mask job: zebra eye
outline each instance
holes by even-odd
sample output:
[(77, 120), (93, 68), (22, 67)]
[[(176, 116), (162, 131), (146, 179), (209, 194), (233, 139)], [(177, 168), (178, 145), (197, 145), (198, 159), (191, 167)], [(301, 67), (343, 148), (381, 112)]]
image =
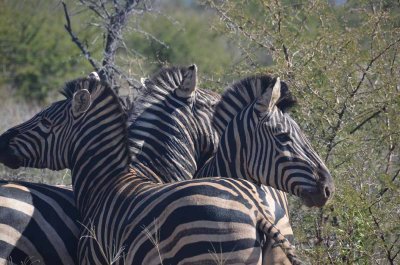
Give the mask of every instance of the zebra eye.
[(51, 120), (50, 122), (47, 118), (43, 118), (42, 116), (41, 122), (44, 127), (49, 128), (52, 126)]
[(278, 142), (285, 143), (290, 142), (292, 141), (288, 134), (286, 133), (279, 133), (281, 134), (277, 134), (275, 137), (280, 141)]

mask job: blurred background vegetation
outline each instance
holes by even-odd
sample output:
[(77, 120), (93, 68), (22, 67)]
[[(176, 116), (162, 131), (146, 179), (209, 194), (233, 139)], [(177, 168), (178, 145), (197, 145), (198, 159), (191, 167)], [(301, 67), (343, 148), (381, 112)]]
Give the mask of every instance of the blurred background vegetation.
[[(159, 1), (150, 1), (149, 12), (133, 14), (123, 34), (124, 44), (118, 49), (116, 63), (127, 75), (137, 78), (149, 75), (164, 65), (184, 65), (195, 63), (199, 66), (201, 86), (219, 91), (234, 80), (255, 73), (270, 73), (287, 81), (300, 102), (291, 114), (310, 137), (314, 145), (325, 160), (335, 179), (336, 195), (332, 202), (323, 209), (305, 209), (296, 198), (291, 198), (291, 218), (300, 255), (308, 264), (399, 264), (400, 238), (400, 186), (399, 182), (400, 166), (399, 150), (400, 136), (400, 2), (392, 0), (264, 1), (224, 1), (220, 0), (186, 1)], [(94, 70), (64, 30), (65, 19), (61, 4), (55, 0), (20, 1), (4, 0), (0, 2), (0, 107), (1, 113), (0, 132), (28, 118), (40, 108), (58, 96), (57, 92), (65, 81), (87, 74)], [(92, 57), (100, 61), (104, 45), (104, 34), (100, 20), (77, 1), (65, 1), (69, 7), (74, 31), (89, 49)], [(42, 170), (9, 170), (0, 166), (2, 177), (69, 185), (69, 171), (55, 173)]]

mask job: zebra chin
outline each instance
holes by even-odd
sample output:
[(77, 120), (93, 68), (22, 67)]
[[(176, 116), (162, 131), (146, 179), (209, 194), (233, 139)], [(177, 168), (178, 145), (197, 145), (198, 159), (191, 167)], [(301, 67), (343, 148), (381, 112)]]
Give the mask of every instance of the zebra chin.
[(17, 169), (22, 166), (22, 162), (19, 158), (19, 157), (14, 154), (11, 154), (13, 153), (9, 151), (9, 152), (0, 151), (0, 163), (4, 164), (5, 166), (10, 168), (13, 169)]
[(324, 206), (329, 200), (331, 196), (326, 196), (326, 194), (324, 190), (316, 189), (311, 191), (310, 190), (306, 190), (302, 191), (300, 197), (304, 205), (308, 207), (316, 207), (320, 208)]
[(14, 150), (10, 147), (10, 142), (13, 137), (18, 134), (18, 130), (11, 129), (0, 135), (0, 163), (1, 163), (10, 168), (15, 169), (16, 169), (22, 166), (21, 160)]

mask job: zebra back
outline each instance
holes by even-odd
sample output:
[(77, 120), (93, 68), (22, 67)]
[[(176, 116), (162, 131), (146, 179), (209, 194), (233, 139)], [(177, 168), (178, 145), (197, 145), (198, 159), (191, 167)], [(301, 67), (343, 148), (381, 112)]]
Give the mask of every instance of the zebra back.
[(46, 264), (75, 264), (76, 260), (77, 244), (80, 230), (76, 222), (79, 216), (76, 210), (71, 190), (64, 187), (56, 187), (48, 185), (18, 181), (19, 182), (0, 180), (0, 206), (1, 210), (0, 219), (0, 264), (35, 264), (36, 262)]

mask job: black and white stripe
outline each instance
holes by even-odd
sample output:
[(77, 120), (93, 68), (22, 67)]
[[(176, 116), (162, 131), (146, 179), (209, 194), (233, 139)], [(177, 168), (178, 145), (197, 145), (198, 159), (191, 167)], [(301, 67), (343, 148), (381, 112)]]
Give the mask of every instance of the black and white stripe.
[(69, 189), (42, 184), (29, 183), (27, 182), (0, 181), (0, 264), (76, 264), (77, 243), (79, 238), (80, 229), (76, 222), (78, 219), (78, 214), (74, 202), (71, 189)]
[[(151, 227), (153, 220), (162, 217), (165, 221), (159, 225), (161, 233), (172, 232), (186, 223), (181, 220), (177, 220), (173, 213), (184, 208), (183, 216), (193, 218), (202, 208), (207, 209), (204, 214), (188, 221), (189, 224), (208, 224), (219, 230), (222, 222), (229, 228), (223, 236), (217, 235), (222, 252), (229, 252), (229, 259), (251, 259), (260, 260), (256, 226), (264, 232), (274, 232), (274, 227), (269, 224), (267, 214), (262, 208), (265, 196), (255, 196), (263, 191), (247, 182), (223, 179), (190, 181), (164, 185), (156, 184), (146, 174), (142, 174), (143, 165), (129, 172), (124, 123), (125, 118), (117, 99), (110, 89), (94, 86), (92, 81), (84, 80), (74, 87), (81, 88), (77, 92), (87, 89), (91, 105), (87, 110), (74, 101), (77, 107), (71, 106), (71, 99), (56, 103), (42, 113), (39, 120), (35, 118), (25, 124), (37, 124), (30, 127), (18, 126), (6, 135), (9, 145), (5, 148), (8, 159), (1, 161), (12, 167), (24, 165), (37, 165), (47, 167), (53, 167), (60, 164), (51, 162), (51, 158), (54, 154), (42, 156), (44, 150), (50, 151), (45, 144), (35, 145), (36, 151), (29, 157), (20, 155), (19, 142), (23, 139), (25, 146), (38, 137), (40, 143), (45, 143), (47, 138), (54, 137), (56, 142), (63, 141), (64, 147), (59, 150), (58, 157), (72, 169), (73, 180), (77, 204), (83, 219), (83, 223), (89, 228), (93, 228), (95, 237), (84, 237), (80, 247), (81, 258), (90, 264), (110, 261), (119, 249), (131, 249), (139, 246), (132, 241), (142, 238), (143, 242), (140, 246), (148, 246), (150, 251), (144, 252), (129, 251), (117, 262), (125, 261), (130, 264), (139, 264), (147, 258), (154, 258), (151, 241), (139, 233), (139, 227)], [(172, 238), (167, 237), (159, 243), (166, 246), (161, 253), (170, 264), (179, 261), (192, 263), (194, 259), (209, 260), (209, 245), (206, 251), (197, 238), (205, 233), (195, 229), (194, 234), (182, 234), (177, 237), (185, 241), (193, 239), (195, 246), (190, 249), (186, 243), (181, 247), (169, 248), (176, 240), (168, 242)], [(173, 195), (174, 201), (179, 207), (172, 210), (161, 203), (170, 189), (174, 190)], [(55, 110), (68, 113), (67, 119), (50, 120), (48, 116)], [(43, 132), (43, 118), (49, 119), (51, 124), (49, 131)], [(254, 233), (246, 233), (250, 238), (237, 239), (243, 235), (244, 226)], [(235, 205), (226, 208), (226, 201), (229, 197), (231, 202), (235, 201)], [(146, 198), (148, 202), (145, 209), (148, 214), (143, 214), (143, 202)], [(231, 244), (225, 245), (236, 237), (234, 250)], [(40, 138), (37, 133), (30, 133), (41, 131), (45, 134)], [(64, 156), (65, 149), (69, 150), (68, 156)], [(209, 227), (204, 231), (216, 231)], [(249, 215), (242, 214), (250, 209)], [(67, 121), (73, 120), (72, 127)], [(221, 190), (229, 191), (226, 195)], [(142, 253), (151, 253), (146, 256)], [(272, 230), (266, 229), (268, 225)], [(200, 250), (201, 254), (194, 250)]]
[(306, 205), (322, 207), (332, 196), (334, 189), (333, 180), (326, 167), (297, 124), (285, 111), (289, 107), (295, 102), (285, 83), (267, 76), (260, 76), (247, 78), (231, 86), (223, 93), (222, 98), (216, 107), (213, 123), (221, 138), (219, 147), (216, 153), (197, 174), (203, 176), (228, 176), (234, 178), (245, 179), (272, 187), (301, 197)]
[(145, 81), (145, 85), (140, 92), (141, 96), (136, 100), (129, 116), (130, 123), (129, 132), (130, 147), (132, 156), (132, 165), (134, 166), (141, 163), (150, 167), (156, 175), (163, 178), (159, 181), (166, 183), (193, 178), (194, 174), (211, 155), (218, 145), (219, 139), (214, 129), (211, 125), (211, 120), (215, 106), (220, 98), (218, 94), (207, 90), (197, 89), (197, 67), (193, 65), (188, 67), (179, 67), (165, 68)]

